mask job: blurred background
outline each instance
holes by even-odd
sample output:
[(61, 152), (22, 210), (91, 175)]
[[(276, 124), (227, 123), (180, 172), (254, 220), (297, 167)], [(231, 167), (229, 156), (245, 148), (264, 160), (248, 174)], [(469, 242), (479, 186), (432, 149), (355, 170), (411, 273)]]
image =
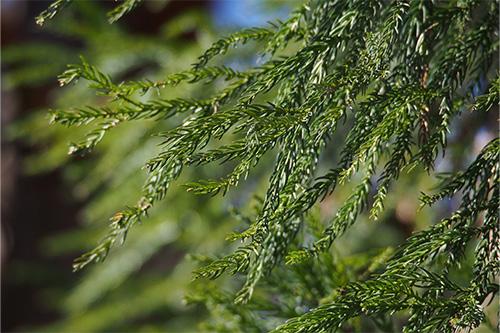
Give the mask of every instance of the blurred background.
[[(135, 202), (146, 173), (140, 169), (146, 160), (157, 152), (158, 139), (150, 135), (171, 125), (169, 121), (126, 124), (112, 132), (89, 156), (76, 158), (67, 156), (68, 144), (81, 139), (89, 129), (49, 126), (48, 109), (102, 103), (103, 99), (81, 82), (69, 88), (58, 88), (57, 75), (63, 72), (67, 64), (78, 63), (81, 55), (118, 81), (133, 78), (162, 78), (167, 74), (188, 68), (202, 51), (223, 34), (244, 27), (265, 25), (270, 20), (283, 19), (299, 3), (292, 1), (147, 1), (113, 25), (107, 23), (106, 14), (116, 3), (111, 1), (77, 1), (43, 27), (36, 26), (34, 18), (49, 5), (48, 1), (1, 0), (2, 83), (1, 108), (2, 135), (1, 206), (2, 332), (28, 331), (77, 332), (156, 331), (193, 332), (208, 314), (202, 306), (184, 304), (183, 299), (194, 266), (186, 254), (216, 254), (224, 251), (224, 237), (235, 229), (239, 209), (251, 209), (251, 193), (264, 189), (272, 158), (265, 158), (249, 180), (225, 197), (202, 197), (186, 194), (182, 186), (174, 186), (165, 200), (154, 209), (148, 221), (132, 232), (125, 246), (113, 251), (106, 262), (77, 273), (71, 271), (72, 259), (90, 248), (105, 234), (109, 217), (124, 206)], [(339, 242), (337, 251), (349, 253), (376, 247), (395, 246), (411, 234), (453, 210), (457, 203), (447, 201), (438, 212), (423, 211), (416, 215), (419, 190), (432, 188), (433, 181), (419, 172), (402, 176), (401, 182), (388, 199), (387, 214), (381, 224), (362, 224), (351, 231), (356, 242)], [(476, 117), (465, 116), (454, 125), (459, 135), (450, 136), (450, 154), (440, 160), (437, 167), (440, 172), (462, 169), (497, 132), (494, 112)], [(200, 98), (216, 90), (224, 84), (216, 81), (214, 85), (183, 85), (155, 93), (167, 98), (184, 97)], [(224, 61), (236, 68), (245, 68), (261, 61), (251, 45), (229, 53)], [(320, 204), (321, 217), (331, 215), (350, 191), (346, 186)], [(211, 178), (224, 172), (225, 165), (188, 170), (181, 180)], [(478, 94), (486, 89), (478, 82)], [(371, 237), (375, 232), (382, 237)]]

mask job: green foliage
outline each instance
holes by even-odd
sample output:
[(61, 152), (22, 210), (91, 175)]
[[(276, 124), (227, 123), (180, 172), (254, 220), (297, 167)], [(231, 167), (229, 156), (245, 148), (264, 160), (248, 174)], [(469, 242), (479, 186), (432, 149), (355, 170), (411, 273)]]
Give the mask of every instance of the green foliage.
[[(320, 332), (339, 329), (392, 329), (399, 325), (406, 332), (449, 332), (475, 328), (485, 321), (484, 308), (498, 292), (499, 257), (499, 140), (491, 140), (464, 172), (445, 177), (436, 194), (420, 196), (425, 207), (454, 196), (461, 203), (449, 216), (406, 239), (393, 254), (391, 248), (353, 257), (361, 263), (349, 263), (332, 249), (367, 213), (374, 220), (385, 218), (387, 200), (405, 169), (409, 174), (423, 170), (432, 173), (439, 153), (446, 150), (448, 132), (454, 130), (452, 123), (471, 111), (475, 117), (492, 110), (498, 103), (498, 3), (477, 1), (443, 2), (405, 1), (339, 1), (317, 0), (301, 6), (287, 21), (274, 23), (267, 28), (245, 29), (213, 43), (191, 68), (159, 79), (117, 80), (82, 58), (80, 65), (71, 65), (58, 79), (63, 86), (81, 79), (89, 82), (89, 87), (107, 98), (100, 105), (52, 110), (52, 121), (71, 127), (99, 123), (83, 140), (70, 147), (70, 155), (90, 152), (119, 125), (149, 121), (152, 127), (148, 132), (162, 139), (158, 153), (143, 164), (149, 173), (138, 202), (112, 215), (110, 229), (98, 246), (74, 261), (75, 270), (101, 260), (141, 222), (166, 194), (183, 171), (218, 162), (233, 169), (221, 177), (187, 183), (187, 190), (198, 194), (229, 194), (249, 181), (243, 182), (251, 172), (268, 171), (266, 187), (256, 213), (246, 217), (246, 230), (229, 236), (230, 240), (240, 239), (243, 244), (218, 259), (199, 258), (204, 265), (195, 271), (195, 278), (219, 278), (223, 273), (236, 274), (240, 288), (235, 297), (223, 291), (207, 291), (203, 288), (188, 297), (190, 302), (205, 303), (213, 316), (203, 327), (209, 331), (260, 331), (275, 328), (275, 332)], [(253, 40), (267, 58), (264, 64), (241, 71), (231, 68), (221, 60), (216, 65), (217, 57)], [(184, 83), (210, 83), (217, 91), (201, 91), (196, 98), (156, 97), (149, 90), (162, 90)], [(311, 210), (346, 185), (348, 194), (333, 216), (316, 221)], [(109, 15), (112, 22), (132, 9), (139, 1), (125, 1)], [(479, 97), (473, 90), (482, 80), (488, 82), (489, 92)], [(40, 17), (52, 18), (63, 2), (57, 1)], [(464, 272), (466, 278), (455, 282), (454, 271)], [(165, 132), (162, 125), (168, 119), (170, 128)], [(371, 318), (370, 327), (359, 318)], [(466, 262), (475, 257), (469, 272)], [(337, 157), (332, 158), (331, 144)], [(395, 319), (406, 318), (402, 324)]]
[[(47, 21), (55, 17), (62, 9), (74, 0), (55, 0), (49, 7), (37, 16), (36, 21), (37, 24), (42, 25)], [(121, 17), (129, 12), (137, 6), (143, 1), (141, 0), (124, 0), (112, 10), (108, 14), (108, 21), (111, 23), (115, 22), (121, 18)]]
[[(57, 288), (49, 288), (44, 284), (35, 296), (46, 310), (58, 314), (58, 318), (45, 327), (18, 327), (19, 330), (72, 332), (77, 331), (161, 331), (196, 330), (196, 322), (204, 318), (204, 314), (195, 313), (193, 309), (183, 306), (183, 292), (189, 283), (193, 264), (184, 258), (184, 252), (216, 252), (221, 247), (214, 242), (232, 230), (230, 221), (220, 208), (224, 206), (221, 200), (209, 200), (185, 194), (184, 188), (172, 188), (166, 199), (170, 204), (166, 206), (158, 206), (148, 212), (147, 222), (137, 227), (143, 232), (128, 234), (126, 251), (110, 251), (105, 265), (96, 266), (69, 277), (70, 265), (50, 267)], [(64, 194), (64, 199), (85, 202), (75, 219), (79, 224), (78, 228), (52, 235), (37, 245), (44, 256), (55, 257), (58, 262), (63, 258), (74, 257), (103, 238), (107, 230), (106, 220), (110, 212), (121, 209), (125, 203), (133, 206), (133, 193), (145, 180), (141, 169), (143, 161), (157, 153), (159, 138), (151, 135), (175, 124), (173, 120), (121, 123), (106, 134), (87, 158), (75, 158), (68, 154), (68, 142), (78, 143), (95, 128), (82, 127), (47, 126), (47, 110), (34, 110), (34, 114), (6, 129), (6, 135), (23, 141), (31, 146), (36, 153), (27, 157), (23, 164), (24, 170), (31, 174), (58, 169), (64, 171), (64, 180), (71, 185)], [(78, 62), (79, 53), (84, 53), (86, 62), (101, 68), (110, 78), (131, 77), (129, 70), (139, 68), (138, 76), (146, 75), (155, 82), (167, 76), (168, 72), (177, 72), (189, 66), (203, 50), (197, 44), (179, 41), (179, 35), (186, 33), (185, 28), (172, 30), (172, 26), (179, 24), (177, 17), (165, 23), (161, 30), (174, 32), (151, 37), (127, 33), (119, 24), (108, 25), (99, 2), (77, 1), (43, 27), (77, 41), (86, 48), (69, 47), (49, 39), (31, 44), (16, 44), (2, 51), (2, 61), (9, 66), (3, 76), (13, 85), (54, 84), (67, 63)], [(99, 109), (105, 97), (102, 90), (98, 96), (81, 81), (70, 84), (72, 88), (52, 89), (48, 95), (57, 111), (70, 111), (70, 107), (92, 103)], [(200, 87), (172, 87), (165, 91), (148, 93), (141, 98), (151, 95), (171, 98), (183, 91), (190, 100), (209, 87), (205, 85)], [(206, 42), (213, 40), (213, 32), (200, 13), (196, 12), (182, 19), (182, 23), (192, 20), (204, 28), (197, 36)], [(47, 68), (39, 72), (36, 80), (29, 78), (20, 83), (15, 76), (22, 71), (33, 74), (33, 68)], [(43, 273), (32, 267), (30, 273), (20, 272), (27, 281), (31, 275), (41, 280)], [(153, 319), (160, 313), (168, 313), (171, 319), (167, 321)], [(46, 67), (45, 62), (52, 60), (54, 64)], [(11, 279), (10, 269), (5, 279)], [(207, 239), (207, 234), (218, 236)], [(197, 207), (198, 212), (193, 212), (192, 207)]]
[(36, 21), (37, 24), (42, 25), (46, 22), (44, 21), (54, 18), (62, 8), (68, 4), (72, 0), (56, 0), (45, 10), (37, 16)]
[[(350, 317), (364, 314), (369, 316), (375, 313), (394, 312), (410, 308), (411, 312), (408, 324), (403, 331), (410, 332), (452, 332), (459, 328), (477, 327), (485, 317), (481, 309), (488, 294), (498, 292), (498, 286), (494, 281), (500, 267), (497, 259), (492, 258), (498, 254), (498, 224), (493, 217), (498, 208), (499, 158), (500, 149), (499, 140), (495, 138), (482, 152), (471, 166), (461, 175), (451, 178), (448, 184), (444, 185), (438, 194), (431, 197), (426, 196), (421, 200), (426, 204), (430, 204), (442, 198), (452, 195), (462, 188), (466, 188), (460, 208), (451, 217), (412, 237), (387, 261), (385, 272), (366, 281), (348, 284), (341, 294), (331, 303), (320, 307), (277, 328), (276, 331), (289, 332), (315, 332), (338, 326)], [(472, 237), (478, 237), (481, 241), (476, 248), (476, 261), (474, 265), (474, 277), (468, 287), (462, 287), (447, 279), (448, 268), (462, 260), (465, 247)], [(486, 213), (483, 226), (479, 227), (473, 225), (482, 211)], [(436, 256), (448, 256), (443, 267), (435, 266)], [(423, 265), (429, 265), (435, 272), (428, 271)]]

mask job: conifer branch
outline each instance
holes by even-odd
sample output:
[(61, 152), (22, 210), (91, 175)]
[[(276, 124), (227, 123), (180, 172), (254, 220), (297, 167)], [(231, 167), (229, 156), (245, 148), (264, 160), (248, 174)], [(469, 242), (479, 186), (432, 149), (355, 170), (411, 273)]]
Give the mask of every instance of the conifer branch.
[(43, 25), (46, 21), (51, 19), (57, 15), (65, 6), (69, 4), (72, 0), (54, 0), (49, 6), (46, 10), (42, 11), (36, 18), (36, 23), (39, 25)]
[[(46, 21), (55, 17), (66, 5), (70, 4), (74, 0), (54, 0), (47, 9), (40, 13), (36, 18), (36, 24), (43, 25)], [(120, 19), (123, 16), (128, 13), (140, 4), (143, 0), (123, 0), (122, 3), (117, 6), (113, 9), (107, 13), (109, 23), (113, 23)]]
[[(213, 260), (194, 272), (194, 277), (215, 279), (224, 273), (244, 275), (245, 279), (235, 297), (235, 304), (226, 305), (226, 310), (244, 317), (245, 326), (250, 324), (244, 303), (255, 304), (255, 292), (284, 272), (302, 272), (295, 277), (298, 285), (322, 288), (302, 312), (292, 306), (280, 320), (295, 317), (277, 328), (276, 332), (319, 332), (337, 329), (357, 316), (366, 316), (378, 323), (398, 311), (410, 314), (404, 332), (449, 332), (477, 327), (484, 318), (483, 304), (499, 291), (495, 281), (499, 274), (498, 217), (500, 140), (496, 138), (486, 145), (466, 170), (445, 177), (436, 193), (421, 195), (422, 206), (430, 206), (443, 199), (454, 197), (460, 206), (447, 217), (410, 237), (389, 257), (390, 249), (382, 252), (374, 264), (362, 266), (364, 272), (338, 281), (306, 281), (306, 276), (319, 267), (324, 270), (319, 279), (338, 273), (331, 248), (367, 210), (374, 220), (384, 213), (386, 200), (405, 169), (431, 171), (440, 151), (444, 154), (452, 124), (467, 109), (479, 115), (495, 108), (499, 100), (498, 62), (493, 57), (498, 51), (498, 2), (464, 1), (460, 3), (362, 0), (348, 1), (312, 0), (298, 8), (288, 20), (275, 22), (266, 28), (245, 29), (218, 40), (205, 51), (191, 68), (155, 81), (144, 79), (115, 83), (112, 78), (82, 58), (81, 64), (70, 66), (59, 78), (61, 86), (81, 78), (88, 81), (91, 89), (108, 97), (103, 105), (52, 111), (52, 121), (68, 126), (84, 126), (97, 122), (97, 127), (71, 148), (72, 152), (85, 152), (94, 148), (109, 130), (120, 123), (148, 119), (155, 121), (178, 116), (180, 124), (157, 135), (163, 140), (159, 153), (146, 162), (148, 177), (138, 203), (115, 214), (111, 219), (109, 232), (98, 246), (75, 261), (75, 269), (103, 259), (165, 194), (184, 168), (232, 161), (233, 170), (218, 179), (204, 179), (187, 183), (187, 190), (197, 194), (225, 194), (240, 183), (268, 155), (275, 156), (261, 204), (256, 214), (248, 219), (248, 229), (228, 236), (229, 240), (241, 239), (244, 243), (231, 253)], [(258, 41), (259, 51), (271, 57), (265, 64), (240, 72), (224, 65), (208, 65), (215, 57), (249, 41)], [(187, 83), (210, 83), (216, 80), (226, 83), (221, 90), (199, 99), (181, 98), (168, 99), (146, 95), (147, 91)], [(333, 193), (338, 185), (350, 186), (351, 192), (330, 219), (310, 230), (311, 208)], [(472, 278), (460, 285), (451, 280), (449, 271), (465, 260), (465, 248), (477, 241)], [(135, 7), (140, 1), (126, 0), (110, 13), (110, 21), (115, 21)], [(228, 303), (230, 297), (223, 293), (212, 293), (197, 300), (212, 304)], [(53, 17), (64, 3), (59, 1), (44, 14), (44, 19)], [(482, 81), (487, 81), (488, 91), (477, 97)], [(337, 157), (326, 156), (331, 142)]]
[(107, 13), (109, 23), (113, 23), (117, 21), (123, 16), (131, 11), (136, 7), (143, 1), (141, 0), (123, 0), (123, 2)]

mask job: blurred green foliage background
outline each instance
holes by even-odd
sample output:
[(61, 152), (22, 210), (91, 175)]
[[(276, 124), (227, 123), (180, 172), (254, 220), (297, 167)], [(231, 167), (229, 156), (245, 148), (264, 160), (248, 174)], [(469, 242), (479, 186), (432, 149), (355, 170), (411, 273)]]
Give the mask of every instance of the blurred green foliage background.
[[(250, 0), (238, 9), (230, 8), (235, 2), (177, 1), (149, 1), (115, 25), (108, 24), (104, 14), (112, 4), (98, 1), (77, 1), (61, 15), (42, 28), (35, 26), (34, 17), (48, 5), (43, 1), (2, 1), (2, 331), (101, 332), (150, 332), (155, 331), (190, 332), (202, 329), (235, 332), (245, 320), (255, 321), (256, 331), (261, 330), (256, 318), (246, 319), (243, 310), (227, 308), (221, 295), (201, 300), (206, 305), (186, 304), (186, 300), (199, 301), (199, 293), (207, 295), (218, 285), (229, 291), (238, 282), (223, 278), (216, 282), (191, 282), (191, 272), (202, 257), (228, 252), (236, 245), (223, 241), (227, 234), (243, 228), (263, 192), (273, 158), (267, 155), (246, 181), (223, 197), (196, 196), (186, 192), (182, 184), (188, 180), (210, 178), (227, 173), (230, 165), (202, 167), (188, 170), (151, 213), (147, 221), (130, 233), (126, 245), (114, 249), (104, 264), (99, 264), (77, 273), (71, 273), (71, 260), (96, 244), (106, 231), (111, 213), (135, 202), (145, 177), (143, 162), (158, 152), (159, 139), (150, 134), (172, 127), (179, 120), (145, 121), (124, 124), (110, 132), (92, 153), (77, 159), (68, 156), (68, 143), (79, 140), (90, 128), (68, 128), (58, 125), (49, 126), (47, 109), (102, 103), (103, 98), (87, 88), (85, 82), (59, 89), (56, 78), (68, 64), (78, 62), (81, 55), (117, 80), (140, 78), (160, 79), (171, 73), (188, 68), (205, 48), (226, 30), (243, 25), (259, 25), (265, 20), (284, 16), (296, 3), (292, 1), (263, 3)], [(424, 209), (417, 213), (419, 191), (431, 189), (437, 181), (419, 169), (404, 174), (388, 197), (385, 215), (376, 224), (364, 217), (337, 242), (331, 252), (343, 255), (329, 269), (337, 278), (323, 284), (341, 284), (367, 273), (375, 259), (386, 255), (412, 233), (441, 218), (456, 207), (456, 202), (449, 201), (437, 210)], [(454, 126), (460, 134), (450, 137), (449, 153), (438, 162), (438, 170), (447, 172), (462, 169), (495, 134), (495, 122), (491, 114), (470, 117), (466, 115)], [(223, 81), (210, 84), (181, 85), (148, 93), (167, 97), (202, 98), (224, 85)], [(352, 190), (347, 183), (315, 207), (313, 221), (320, 221), (332, 215)], [(225, 61), (243, 69), (258, 61), (250, 45), (229, 53)], [(306, 277), (313, 272), (307, 267), (297, 268), (287, 279)], [(276, 288), (283, 272), (278, 270), (269, 283)], [(352, 327), (364, 330), (375, 328), (361, 320)], [(325, 156), (337, 156), (338, 150), (332, 145)], [(311, 291), (311, 305), (318, 301), (317, 295)], [(288, 314), (293, 315), (306, 310), (293, 308)], [(292, 304), (294, 300), (288, 299), (281, 304)], [(274, 326), (271, 320), (264, 325)], [(335, 135), (346, 135), (339, 130)]]

